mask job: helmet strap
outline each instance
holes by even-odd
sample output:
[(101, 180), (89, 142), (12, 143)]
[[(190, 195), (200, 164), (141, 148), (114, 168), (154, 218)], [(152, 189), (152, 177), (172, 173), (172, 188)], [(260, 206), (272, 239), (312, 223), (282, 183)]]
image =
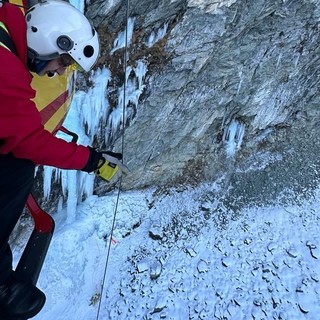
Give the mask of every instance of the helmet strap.
[(28, 57), (27, 63), (28, 69), (32, 72), (34, 72), (38, 74), (47, 66), (50, 61), (51, 60), (47, 60), (33, 59), (33, 60)]
[(42, 55), (38, 54), (36, 51), (29, 47), (28, 48), (28, 59), (30, 59), (32, 61), (36, 59), (41, 60), (43, 60), (50, 61), (59, 57), (61, 55), (57, 52), (51, 53), (52, 54)]

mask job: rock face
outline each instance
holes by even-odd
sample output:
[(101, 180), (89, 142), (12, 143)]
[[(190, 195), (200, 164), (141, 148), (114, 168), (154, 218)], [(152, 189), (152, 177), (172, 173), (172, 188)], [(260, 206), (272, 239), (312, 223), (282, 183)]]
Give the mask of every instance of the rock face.
[[(130, 0), (129, 18), (134, 18), (134, 28), (128, 64), (134, 66), (139, 59), (143, 59), (149, 68), (145, 80), (145, 91), (134, 116), (125, 131), (125, 159), (132, 172), (124, 180), (123, 187), (129, 189), (150, 186), (172, 185), (183, 182), (196, 183), (226, 175), (226, 185), (233, 184), (233, 195), (237, 197), (245, 191), (250, 200), (271, 199), (288, 187), (295, 187), (300, 191), (311, 186), (318, 179), (319, 163), (318, 156), (320, 149), (318, 135), (319, 97), (318, 93), (319, 77), (320, 38), (319, 34), (320, 4), (312, 0), (249, 0), (211, 1), (192, 0), (178, 1)], [(120, 53), (111, 56), (109, 52), (118, 33), (123, 30), (126, 20), (125, 3), (116, 0), (111, 2), (95, 1), (88, 8), (87, 14), (93, 19), (103, 39), (103, 54), (100, 63), (110, 68), (117, 82), (121, 84), (121, 70), (123, 63)], [(147, 39), (165, 25), (167, 27), (165, 36), (151, 47), (146, 46)], [(117, 140), (114, 145), (119, 148), (121, 141)], [(280, 181), (275, 189), (275, 180)]]

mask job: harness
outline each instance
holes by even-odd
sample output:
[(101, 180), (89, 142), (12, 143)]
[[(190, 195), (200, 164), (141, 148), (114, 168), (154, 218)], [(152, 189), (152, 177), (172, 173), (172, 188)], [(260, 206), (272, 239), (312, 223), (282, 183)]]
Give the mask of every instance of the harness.
[(0, 46), (4, 47), (16, 55), (17, 55), (17, 51), (15, 46), (11, 38), (8, 30), (4, 24), (4, 23), (0, 21)]

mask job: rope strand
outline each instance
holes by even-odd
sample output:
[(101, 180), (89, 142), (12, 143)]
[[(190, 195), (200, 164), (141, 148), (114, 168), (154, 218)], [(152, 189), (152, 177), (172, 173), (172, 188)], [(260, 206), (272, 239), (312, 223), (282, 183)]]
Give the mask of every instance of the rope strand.
[[(121, 151), (124, 156), (125, 128), (125, 116), (126, 102), (127, 80), (127, 68), (128, 46), (128, 31), (129, 9), (129, 0), (126, 0), (126, 18), (125, 39), (124, 62), (124, 74), (123, 97), (122, 123), (123, 132), (121, 142)], [(116, 219), (119, 202), (121, 190), (122, 180), (122, 175), (120, 178), (115, 207), (114, 211), (112, 224), (109, 242), (108, 247), (106, 260), (103, 277), (102, 282), (99, 302), (96, 320), (99, 320), (102, 300), (102, 298), (104, 291), (104, 285), (106, 280), (109, 261), (112, 242)]]

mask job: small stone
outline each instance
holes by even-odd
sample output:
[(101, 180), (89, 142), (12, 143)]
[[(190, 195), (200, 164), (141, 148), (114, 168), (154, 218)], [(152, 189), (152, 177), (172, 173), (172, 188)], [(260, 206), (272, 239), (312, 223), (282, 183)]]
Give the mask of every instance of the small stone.
[(320, 258), (320, 250), (317, 248), (310, 248), (310, 252), (312, 257), (316, 259)]
[(304, 313), (308, 313), (313, 307), (308, 296), (308, 293), (298, 293), (298, 303), (300, 310)]
[(214, 246), (215, 247), (221, 252), (222, 252), (223, 248), (223, 243), (222, 245), (221, 241), (219, 241), (215, 243)]
[(308, 277), (304, 277), (301, 281), (301, 284), (307, 287), (309, 283), (309, 278)]
[(319, 282), (319, 277), (316, 273), (312, 273), (311, 275), (311, 279), (315, 281), (315, 282)]
[(221, 297), (219, 298), (224, 299), (225, 298), (225, 294), (222, 290), (218, 289), (216, 291), (216, 296)]
[(253, 300), (253, 304), (256, 306), (262, 306), (262, 302), (261, 298), (256, 298)]
[(267, 248), (269, 252), (273, 253), (277, 248), (278, 247), (276, 243), (274, 242), (272, 242), (268, 244)]
[(197, 269), (199, 273), (203, 273), (208, 272), (208, 265), (206, 261), (202, 260), (200, 260), (198, 264)]
[(199, 319), (204, 320), (204, 319), (208, 319), (208, 314), (203, 308), (199, 314)]
[(251, 238), (247, 238), (244, 240), (244, 244), (249, 245), (251, 244), (253, 240)]
[(238, 242), (232, 239), (230, 241), (230, 245), (231, 247), (235, 247), (237, 243)]
[(297, 286), (296, 291), (296, 292), (301, 293), (303, 293), (303, 287), (301, 286)]
[(195, 250), (192, 248), (188, 247), (187, 246), (186, 251), (191, 257), (195, 257), (197, 254)]
[(283, 260), (284, 265), (285, 265), (289, 268), (291, 269), (292, 267), (291, 263), (286, 259)]
[(316, 247), (317, 246), (310, 241), (307, 241), (306, 244), (307, 247), (309, 247), (309, 249), (315, 249)]
[(130, 287), (132, 292), (133, 292), (137, 291), (140, 287), (140, 285), (138, 281), (139, 280), (135, 280), (131, 283)]
[(152, 313), (159, 313), (165, 309), (167, 305), (166, 299), (163, 297), (162, 297), (158, 299), (156, 304)]
[(223, 257), (222, 260), (221, 258), (222, 264), (224, 267), (228, 267), (232, 265), (234, 260), (233, 259), (232, 257), (228, 256), (227, 257)]
[(244, 297), (240, 294), (238, 294), (233, 297), (233, 301), (234, 301), (236, 305), (242, 307), (240, 306), (245, 306), (247, 302), (246, 301)]
[(265, 273), (263, 274), (262, 275), (262, 279), (268, 283), (272, 280), (269, 278), (271, 278), (270, 275), (271, 274)]
[(275, 309), (281, 304), (281, 300), (280, 298), (276, 296), (272, 296), (273, 308)]
[(201, 210), (203, 211), (207, 211), (207, 212), (211, 210), (212, 208), (212, 204), (208, 202), (204, 202), (206, 203), (202, 203), (200, 207)]
[(162, 240), (163, 238), (163, 231), (161, 227), (157, 225), (153, 225), (149, 231), (149, 235), (151, 239), (156, 240)]
[(157, 279), (161, 274), (162, 270), (162, 266), (160, 262), (158, 260), (157, 262), (153, 263), (150, 268), (150, 278), (153, 280)]
[(139, 273), (141, 273), (147, 271), (149, 269), (149, 265), (147, 260), (140, 260), (142, 261), (138, 262), (137, 267)]
[(297, 250), (294, 246), (290, 246), (287, 250), (288, 255), (293, 258), (296, 258), (299, 254)]

